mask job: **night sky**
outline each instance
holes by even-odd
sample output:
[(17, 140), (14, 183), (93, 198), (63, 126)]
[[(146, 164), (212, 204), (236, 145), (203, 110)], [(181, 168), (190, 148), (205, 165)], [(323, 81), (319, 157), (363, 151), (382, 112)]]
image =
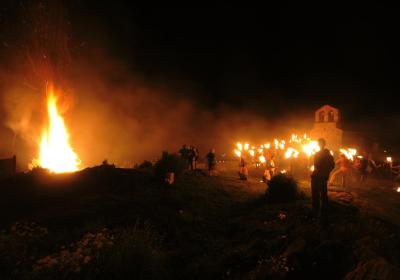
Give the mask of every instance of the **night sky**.
[[(185, 96), (199, 106), (212, 110), (227, 105), (240, 109), (250, 109), (268, 118), (278, 118), (292, 112), (312, 110), (324, 104), (330, 104), (342, 109), (344, 119), (349, 127), (355, 130), (369, 129), (381, 133), (382, 123), (395, 130), (399, 131), (397, 94), (399, 89), (398, 82), (398, 47), (397, 40), (398, 28), (397, 11), (392, 7), (377, 3), (369, 5), (306, 5), (302, 3), (288, 5), (245, 8), (240, 5), (216, 5), (208, 8), (174, 7), (142, 7), (117, 1), (75, 1), (65, 1), (69, 16), (72, 40), (77, 44), (100, 47), (109, 55), (122, 62), (130, 69), (152, 83), (171, 85), (185, 84), (193, 88)], [(399, 132), (389, 136), (397, 141)]]
[[(100, 41), (114, 55), (129, 64), (131, 68), (151, 79), (174, 82), (189, 81), (200, 89), (200, 95), (192, 97), (202, 105), (217, 106), (222, 103), (253, 107), (270, 115), (306, 107), (313, 108), (323, 103), (330, 103), (351, 112), (351, 118), (361, 118), (384, 112), (397, 112), (397, 104), (394, 100), (398, 91), (396, 54), (398, 50), (397, 38), (398, 27), (395, 10), (380, 4), (356, 6), (306, 6), (302, 4), (294, 5), (247, 8), (232, 5), (218, 6), (211, 8), (141, 8), (112, 1), (108, 3), (93, 5), (83, 3), (72, 5), (72, 23), (83, 24), (86, 28), (79, 27), (81, 37)], [(97, 37), (91, 36), (93, 28), (98, 29), (95, 33)]]

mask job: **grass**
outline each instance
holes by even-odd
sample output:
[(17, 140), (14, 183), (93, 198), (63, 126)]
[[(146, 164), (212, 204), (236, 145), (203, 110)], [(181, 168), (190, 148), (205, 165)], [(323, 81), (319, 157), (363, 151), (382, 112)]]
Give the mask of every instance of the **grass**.
[[(399, 227), (366, 214), (353, 204), (334, 199), (330, 208), (330, 225), (321, 228), (318, 223), (306, 219), (310, 208), (309, 198), (285, 203), (269, 203), (265, 195), (266, 186), (251, 176), (247, 182), (238, 180), (234, 171), (226, 170), (216, 177), (208, 177), (200, 172), (187, 172), (181, 175), (174, 186), (165, 186), (153, 178), (152, 173), (145, 170), (126, 170), (115, 168), (96, 167), (75, 174), (56, 176), (44, 174), (23, 174), (2, 183), (2, 195), (0, 199), (0, 224), (3, 231), (0, 235), (0, 279), (107, 279), (129, 279), (134, 276), (139, 279), (230, 279), (299, 278), (305, 276), (313, 278), (341, 279), (364, 262), (380, 257), (393, 266), (399, 265)], [(88, 233), (97, 234), (105, 227), (113, 238), (113, 246), (99, 250), (93, 247), (85, 248), (90, 251), (91, 261), (82, 264), (79, 273), (68, 269), (55, 269), (49, 274), (41, 274), (33, 269), (36, 262), (44, 257), (58, 255), (63, 246), (74, 252), (76, 244), (84, 240)], [(14, 222), (33, 221), (47, 230), (46, 236), (20, 237), (10, 230)], [(307, 186), (303, 181), (301, 186), (304, 190)]]

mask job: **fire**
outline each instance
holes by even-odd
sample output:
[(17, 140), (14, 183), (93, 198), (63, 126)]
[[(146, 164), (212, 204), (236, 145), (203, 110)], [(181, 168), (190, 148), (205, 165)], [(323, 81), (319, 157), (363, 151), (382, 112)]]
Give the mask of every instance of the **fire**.
[(261, 163), (265, 163), (266, 161), (265, 157), (263, 156), (259, 156), (259, 160)]
[(340, 153), (342, 153), (346, 158), (350, 160), (354, 160), (354, 156), (356, 156), (357, 152), (357, 150), (355, 149), (350, 148), (346, 149), (340, 149)]
[(390, 163), (392, 162), (392, 157), (387, 157), (386, 160), (389, 164)]
[(400, 186), (399, 188), (398, 186), (396, 191), (400, 193)]
[(285, 153), (285, 158), (288, 159), (292, 157), (297, 158), (299, 154), (300, 153), (296, 150), (290, 147), (289, 147)]
[(235, 148), (234, 152), (237, 157), (241, 157), (241, 151), (236, 149)]
[(309, 157), (313, 155), (317, 152), (320, 151), (320, 148), (317, 141), (312, 141), (302, 147), (303, 152), (307, 154), (308, 158)]
[(65, 125), (63, 118), (58, 111), (57, 104), (57, 99), (52, 88), (48, 92), (47, 101), (48, 121), (48, 125), (42, 134), (38, 164), (40, 167), (48, 169), (52, 172), (56, 173), (60, 173), (77, 171), (80, 164), (80, 160), (78, 156), (72, 148), (69, 142), (69, 134)]

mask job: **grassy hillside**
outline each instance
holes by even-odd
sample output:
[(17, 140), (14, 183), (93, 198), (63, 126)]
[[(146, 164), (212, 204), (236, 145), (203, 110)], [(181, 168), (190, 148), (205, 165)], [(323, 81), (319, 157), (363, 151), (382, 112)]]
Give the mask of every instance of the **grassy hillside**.
[[(259, 182), (259, 178), (251, 178), (247, 182), (239, 181), (233, 171), (225, 171), (216, 177), (208, 177), (200, 172), (188, 172), (182, 175), (173, 186), (166, 187), (154, 180), (151, 170), (126, 170), (102, 166), (72, 174), (55, 176), (38, 171), (20, 175), (1, 183), (0, 214), (0, 279), (238, 279), (293, 278), (308, 277), (330, 279), (358, 279), (364, 275), (381, 279), (395, 279), (400, 258), (399, 226), (365, 213), (360, 205), (356, 206), (346, 193), (331, 192), (330, 224), (322, 228), (317, 222), (306, 218), (311, 207), (308, 196), (298, 201), (284, 204), (271, 204), (264, 196), (266, 185)], [(303, 181), (302, 186), (307, 194), (308, 185)]]

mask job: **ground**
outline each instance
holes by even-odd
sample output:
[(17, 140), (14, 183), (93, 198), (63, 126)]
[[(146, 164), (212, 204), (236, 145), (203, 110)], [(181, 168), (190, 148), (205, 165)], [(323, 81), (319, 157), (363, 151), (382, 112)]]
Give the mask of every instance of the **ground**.
[(279, 279), (307, 277), (329, 279), (396, 279), (400, 258), (399, 226), (400, 222), (400, 195), (387, 183), (372, 182), (364, 186), (347, 190), (332, 188), (329, 194), (331, 200), (328, 226), (320, 226), (318, 222), (307, 217), (310, 209), (309, 184), (306, 180), (298, 183), (306, 196), (298, 201), (284, 204), (269, 203), (265, 197), (266, 184), (260, 182), (259, 170), (250, 170), (249, 181), (239, 181), (235, 170), (221, 168), (218, 176), (209, 177), (200, 171), (187, 172), (179, 177), (174, 185), (167, 187), (155, 181), (151, 171), (146, 169), (129, 170), (102, 166), (89, 169), (73, 174), (51, 175), (38, 171), (27, 173), (2, 181), (0, 203), (0, 279), (130, 279), (133, 275), (141, 279)]

